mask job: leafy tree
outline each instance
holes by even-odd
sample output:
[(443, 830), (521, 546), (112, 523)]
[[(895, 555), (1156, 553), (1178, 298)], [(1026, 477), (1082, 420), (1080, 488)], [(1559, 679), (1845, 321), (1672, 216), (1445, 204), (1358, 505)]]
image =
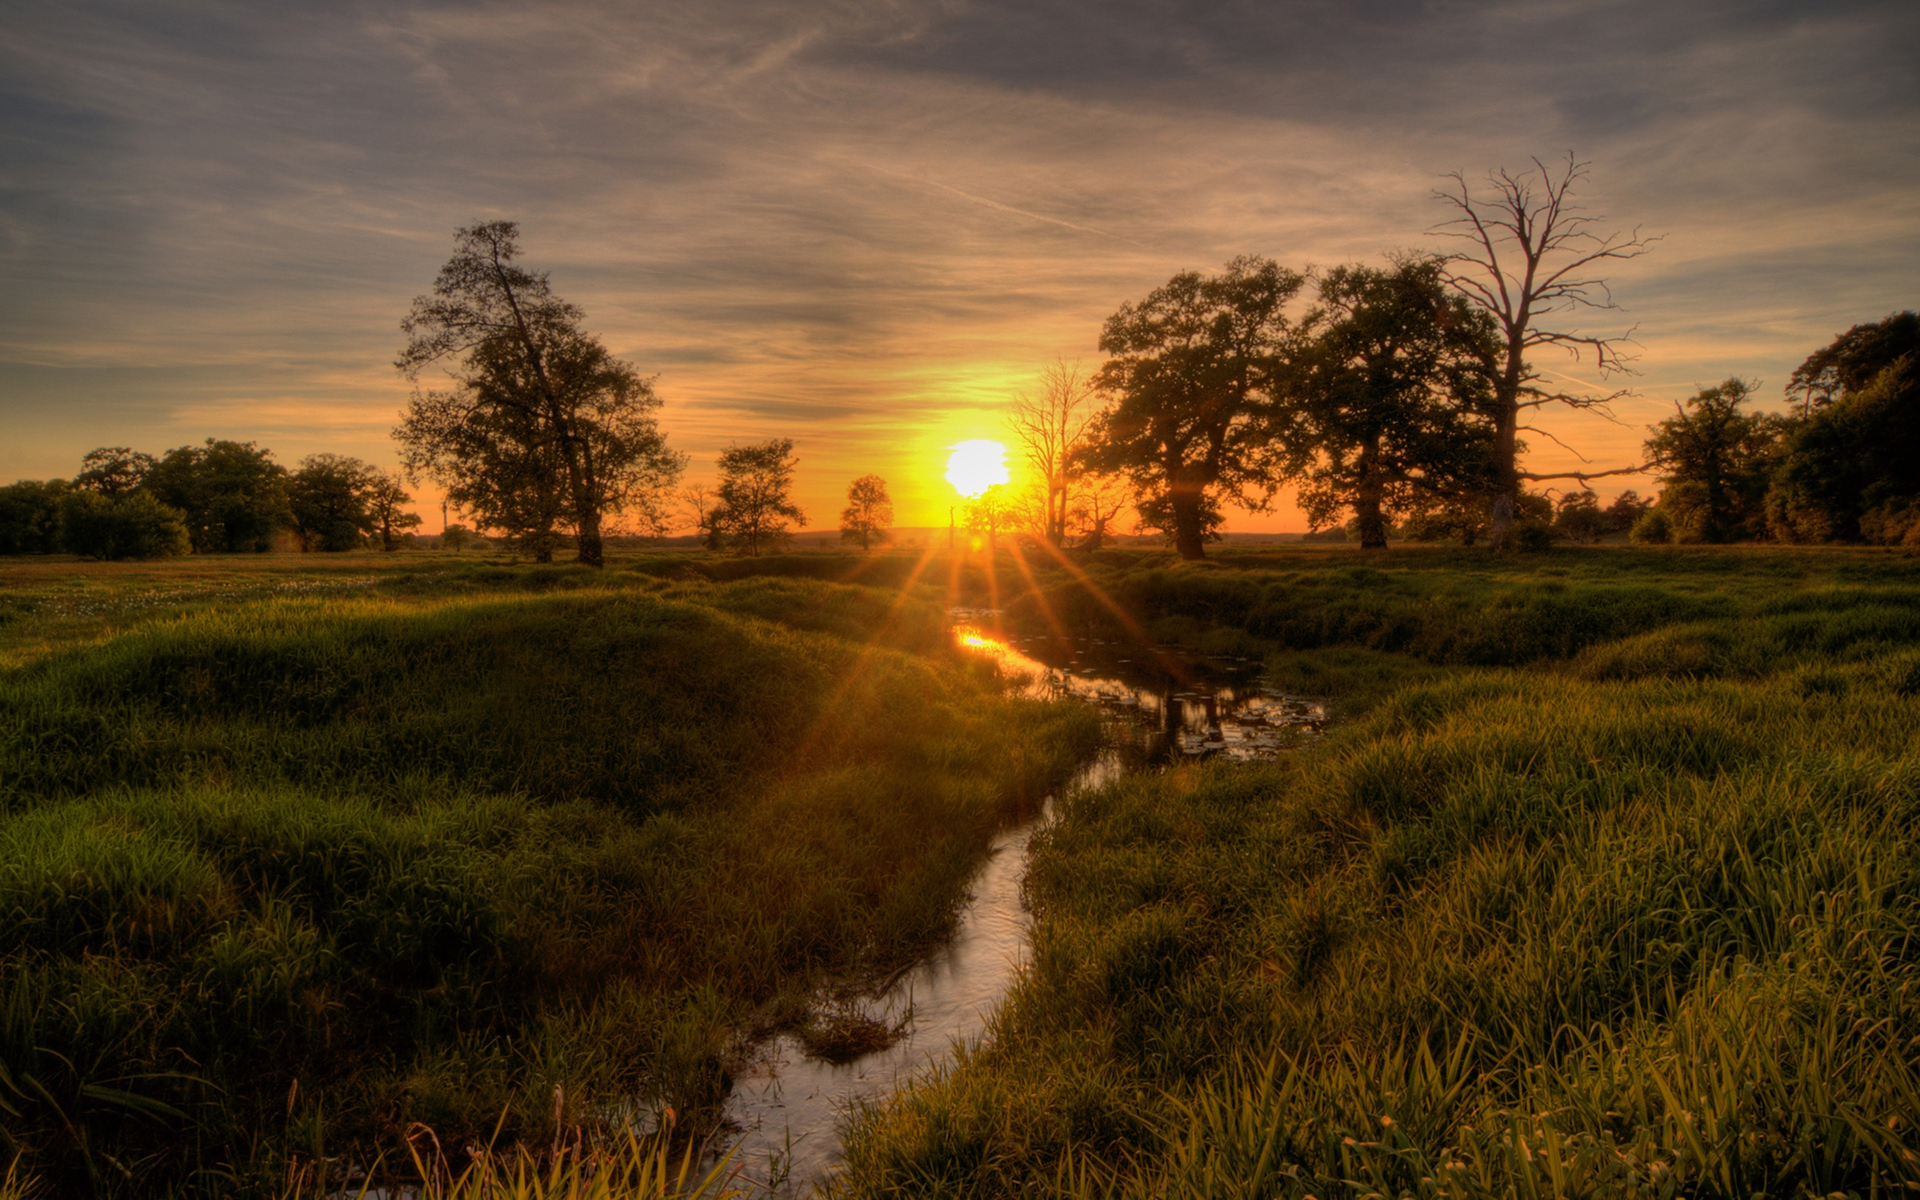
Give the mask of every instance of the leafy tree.
[(1791, 375), (1786, 391), (1790, 398), (1799, 397), (1803, 417), (1847, 394), (1864, 390), (1884, 371), (1903, 360), (1920, 361), (1920, 314), (1910, 310), (1894, 314), (1874, 324), (1857, 324), (1805, 360)]
[[(1860, 538), (1888, 542), (1902, 542), (1915, 522), (1910, 512), (1920, 500), (1920, 353), (1902, 353), (1862, 380), (1861, 373), (1880, 355), (1850, 362), (1835, 349), (1850, 339), (1868, 343), (1857, 326), (1828, 349), (1836, 393), (1811, 405), (1811, 415), (1789, 430), (1767, 500), (1768, 530), (1784, 540), (1811, 541)], [(1881, 324), (1898, 328), (1904, 313)], [(1878, 340), (1883, 351), (1891, 335)]]
[(59, 552), (63, 545), (63, 499), (70, 489), (65, 480), (38, 481), (22, 480), (0, 487), (0, 555), (46, 554)]
[(1607, 531), (1607, 519), (1594, 493), (1587, 491), (1565, 493), (1556, 504), (1553, 524), (1556, 531), (1563, 537), (1575, 542), (1598, 543)]
[(163, 504), (144, 490), (129, 491), (111, 500), (96, 490), (73, 490), (64, 497), (63, 514), (66, 544), (70, 551), (84, 557), (109, 560), (158, 558), (185, 554), (192, 548), (188, 530), (180, 512)]
[(841, 535), (843, 541), (858, 542), (864, 552), (875, 544), (890, 541), (893, 509), (884, 478), (870, 474), (854, 480), (849, 489), (848, 504), (841, 516)]
[(157, 461), (151, 455), (116, 446), (97, 448), (83, 456), (81, 471), (74, 478), (73, 485), (76, 489), (94, 492), (112, 500), (140, 488)]
[(1094, 418), (1097, 394), (1092, 380), (1081, 374), (1078, 363), (1070, 365), (1058, 361), (1044, 371), (1038, 396), (1031, 399), (1022, 393), (1016, 400), (1008, 423), (1042, 490), (1041, 516), (1038, 531), (1050, 543), (1059, 547), (1065, 542), (1070, 516), (1072, 489), (1082, 471), (1088, 435)]
[(1597, 335), (1561, 323), (1578, 311), (1617, 309), (1607, 283), (1596, 273), (1603, 264), (1640, 257), (1658, 240), (1633, 233), (1595, 232), (1596, 219), (1585, 214), (1574, 195), (1589, 166), (1569, 156), (1564, 165), (1551, 170), (1536, 158), (1532, 169), (1515, 175), (1503, 169), (1488, 174), (1491, 196), (1477, 196), (1461, 174), (1452, 174), (1453, 186), (1434, 195), (1459, 213), (1438, 228), (1443, 235), (1462, 239), (1468, 248), (1448, 257), (1447, 283), (1494, 319), (1501, 334), (1498, 350), (1483, 364), (1492, 394), (1494, 487), (1491, 511), (1494, 542), (1504, 544), (1515, 524), (1523, 481), (1594, 478), (1638, 472), (1642, 467), (1544, 474), (1519, 470), (1520, 432), (1536, 428), (1523, 424), (1524, 415), (1551, 404), (1602, 411), (1620, 395), (1581, 395), (1547, 389), (1529, 356), (1543, 349), (1558, 350), (1581, 362), (1589, 354), (1602, 376), (1628, 371), (1627, 338)]
[(717, 459), (721, 477), (716, 496), (717, 506), (709, 517), (727, 543), (756, 557), (763, 548), (778, 547), (791, 536), (788, 523), (804, 527), (807, 518), (789, 497), (797, 461), (793, 455), (794, 441), (790, 438), (781, 438), (730, 448)]
[(1676, 540), (1720, 542), (1761, 532), (1768, 478), (1784, 422), (1778, 417), (1739, 411), (1752, 395), (1752, 384), (1731, 377), (1716, 386), (1702, 389), (1683, 406), (1676, 404), (1676, 415), (1650, 428), (1654, 435), (1644, 443), (1650, 462), (1664, 472), (1658, 476), (1665, 487), (1660, 501)]
[[(684, 457), (668, 449), (655, 417), (660, 403), (649, 382), (579, 327), (584, 312), (554, 295), (547, 275), (518, 266), (517, 224), (502, 220), (457, 230), (455, 255), (441, 270), (431, 295), (419, 297), (401, 327), (410, 338), (397, 363), (410, 380), (432, 363), (446, 367), (455, 387), (449, 392), (416, 392), (399, 430), (409, 471), (428, 474), (447, 486), (449, 498), (490, 525), (523, 536), (550, 537), (556, 522), (573, 529), (579, 561), (598, 566), (604, 562), (604, 526), (609, 516), (631, 509), (654, 527), (665, 521), (660, 501), (684, 467)], [(548, 543), (535, 556), (552, 557)]]
[(358, 547), (375, 526), (369, 506), (372, 490), (379, 477), (377, 470), (357, 458), (325, 453), (307, 456), (289, 479), (288, 498), (293, 527), (303, 550), (342, 551)]
[(1316, 451), (1299, 498), (1314, 526), (1331, 525), (1343, 508), (1354, 513), (1357, 539), (1366, 549), (1386, 547), (1389, 518), (1405, 517), (1427, 497), (1487, 490), (1492, 430), (1485, 416), (1490, 400), (1481, 364), (1498, 350), (1492, 322), (1458, 295), (1448, 294), (1440, 261), (1410, 257), (1389, 270), (1344, 265), (1327, 272), (1318, 285), (1319, 303), (1302, 327), (1313, 339), (1299, 356), (1294, 393), (1304, 431)]
[(399, 532), (420, 527), (424, 523), (419, 514), (403, 510), (403, 506), (412, 503), (413, 497), (406, 491), (401, 479), (393, 473), (375, 470), (365, 494), (367, 510), (372, 529), (378, 533), (383, 551), (392, 552), (396, 547)]
[(1603, 512), (1603, 533), (1627, 533), (1644, 514), (1653, 508), (1653, 501), (1642, 499), (1634, 489), (1626, 489)]
[(1303, 285), (1303, 276), (1263, 259), (1242, 256), (1215, 277), (1184, 271), (1137, 303), (1126, 303), (1105, 323), (1099, 347), (1110, 356), (1095, 382), (1112, 400), (1090, 428), (1085, 462), (1092, 470), (1124, 473), (1135, 487), (1136, 507), (1144, 524), (1166, 531), (1183, 559), (1201, 559), (1206, 541), (1217, 540), (1221, 501), (1230, 500), (1257, 511), (1266, 508), (1283, 473), (1276, 374), (1292, 331), (1283, 309)]
[(195, 553), (260, 551), (269, 549), (274, 531), (290, 522), (287, 500), (287, 471), (273, 461), (272, 453), (253, 444), (208, 438), (203, 445), (180, 447), (166, 452), (148, 472), (143, 486), (159, 501), (183, 514)]

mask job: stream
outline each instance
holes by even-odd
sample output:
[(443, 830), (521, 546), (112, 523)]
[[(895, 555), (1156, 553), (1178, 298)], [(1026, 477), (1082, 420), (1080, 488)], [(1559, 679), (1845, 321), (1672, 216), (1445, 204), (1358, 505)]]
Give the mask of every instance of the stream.
[[(953, 1059), (955, 1046), (979, 1041), (991, 1015), (1029, 959), (1031, 918), (1021, 892), (1031, 838), (1053, 816), (1050, 800), (1036, 821), (1002, 831), (972, 883), (951, 940), (862, 1006), (869, 1015), (890, 1025), (904, 1021), (904, 1033), (889, 1047), (838, 1066), (808, 1056), (797, 1038), (781, 1034), (760, 1045), (751, 1065), (736, 1075), (725, 1109), (730, 1151), (743, 1179), (778, 1197), (803, 1197), (837, 1168), (840, 1122), (858, 1104), (874, 1102)], [(1008, 636), (998, 631), (995, 612), (955, 610), (955, 637), (963, 648), (993, 657), (1024, 694), (1038, 699), (1068, 698), (1097, 705), (1106, 719), (1107, 744), (1064, 790), (1101, 787), (1130, 773), (1173, 761), (1215, 756), (1249, 760), (1273, 757), (1323, 728), (1327, 716), (1321, 703), (1261, 688), (1259, 662), (1185, 655), (1167, 649), (1084, 639)]]

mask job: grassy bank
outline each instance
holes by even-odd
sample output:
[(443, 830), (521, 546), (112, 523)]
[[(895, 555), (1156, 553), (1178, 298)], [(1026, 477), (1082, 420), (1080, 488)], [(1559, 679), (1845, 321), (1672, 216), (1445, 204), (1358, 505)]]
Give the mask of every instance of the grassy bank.
[(1650, 554), (1636, 549), (1512, 559), (1442, 553), (1241, 555), (1199, 570), (1116, 554), (1087, 571), (1125, 621), (1083, 581), (1059, 577), (1013, 607), (1036, 626), (1050, 619), (1271, 656), (1270, 664), (1348, 691), (1354, 715), (1317, 749), (1275, 766), (1182, 768), (1074, 798), (1040, 842), (1029, 887), (1040, 919), (1034, 963), (980, 1052), (855, 1124), (845, 1195), (1610, 1196), (1892, 1195), (1920, 1185), (1920, 849), (1912, 832), (1920, 807), (1920, 574), (1909, 559), (1881, 554), (1720, 551)]
[(606, 572), (371, 560), (366, 569), (191, 566), (216, 578), (50, 572), (14, 600), (3, 634), (16, 663), (0, 679), (0, 1106), (6, 1149), (55, 1194), (274, 1191), (300, 1163), (367, 1161), (422, 1122), (448, 1147), (498, 1137), (546, 1143), (561, 1129), (619, 1118), (623, 1105), (672, 1105), (685, 1123), (711, 1118), (734, 1039), (752, 1028), (801, 1023), (825, 986), (887, 974), (945, 935), (971, 870), (999, 822), (1029, 809), (1071, 769), (1096, 736), (1087, 714), (1006, 700), (996, 681), (949, 651), (939, 599), (791, 577), (712, 582), (706, 573), (627, 563)]

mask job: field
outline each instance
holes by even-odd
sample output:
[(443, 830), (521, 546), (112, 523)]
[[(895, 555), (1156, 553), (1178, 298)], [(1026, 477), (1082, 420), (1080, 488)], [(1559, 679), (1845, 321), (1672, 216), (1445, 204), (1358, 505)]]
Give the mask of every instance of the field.
[(622, 559), (602, 573), (417, 556), (190, 561), (157, 567), (0, 565), (0, 936), (7, 946), (0, 1045), (5, 1134), (49, 1194), (277, 1193), (304, 1162), (370, 1160), (420, 1123), (440, 1139), (540, 1146), (629, 1106), (710, 1115), (738, 1037), (808, 1022), (834, 989), (885, 974), (939, 940), (991, 830), (1059, 784), (1096, 738), (1088, 713), (1016, 702), (948, 644), (945, 605), (995, 603), (1017, 624), (1262, 657), (1275, 684), (1331, 698), (1340, 718), (1321, 742), (1271, 766), (1180, 766), (1067, 799), (1034, 855), (1035, 958), (981, 1049), (853, 1122), (840, 1196), (1887, 1196), (1920, 1187), (1920, 854), (1920, 564), (1904, 554), (1850, 550), (1588, 548), (1512, 557), (1444, 550), (1289, 547), (1224, 553), (1202, 565), (1126, 550), (1069, 563), (801, 555), (755, 563), (682, 554)]
[(1920, 572), (1902, 555), (1748, 549), (1689, 553), (1601, 550), (1509, 559), (1442, 553), (1237, 555), (1200, 570), (1114, 557), (1015, 605), (1030, 620), (1119, 630), (1129, 622), (1190, 645), (1267, 654), (1272, 678), (1335, 695), (1349, 716), (1318, 748), (1271, 767), (1173, 770), (1074, 798), (1037, 853), (1029, 886), (1040, 920), (1034, 966), (998, 1018), (992, 1041), (952, 1071), (858, 1121), (840, 1194), (1008, 1196), (1683, 1196), (1889, 1195), (1920, 1187), (1920, 942), (1920, 755)]
[(1002, 820), (1031, 810), (1085, 755), (1097, 734), (1089, 714), (1002, 698), (997, 680), (951, 650), (943, 608), (922, 596), (792, 577), (715, 582), (666, 562), (592, 571), (368, 559), (316, 566), (270, 559), (122, 570), (29, 563), (9, 574), (0, 697), (0, 1093), (7, 1150), (53, 1194), (270, 1193), (307, 1163), (368, 1164), (419, 1125), (446, 1144), (538, 1142), (671, 1108), (682, 1131), (712, 1121), (731, 1049), (745, 1032), (804, 1025), (835, 990), (893, 971), (943, 936), (978, 856)]

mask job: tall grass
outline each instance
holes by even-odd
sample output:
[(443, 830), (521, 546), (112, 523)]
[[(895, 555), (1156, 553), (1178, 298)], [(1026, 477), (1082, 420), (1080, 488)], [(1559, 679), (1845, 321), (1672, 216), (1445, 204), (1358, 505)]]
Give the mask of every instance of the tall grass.
[(939, 607), (894, 594), (800, 579), (576, 585), (568, 572), (529, 572), (538, 592), (514, 591), (487, 566), (366, 596), (243, 602), (147, 623), (99, 644), (43, 656), (0, 682), (0, 1142), (55, 1194), (275, 1191), (288, 1161), (368, 1163), (416, 1124), (455, 1146), (499, 1132), (504, 1145), (549, 1141), (558, 1126), (617, 1124), (636, 1103), (678, 1109), (683, 1129), (712, 1123), (739, 1036), (801, 1021), (824, 985), (886, 976), (947, 933), (971, 872), (1000, 822), (1037, 806), (1098, 736), (1089, 713), (1007, 699), (989, 672), (949, 651)]
[[(1845, 560), (1785, 555), (1719, 587), (1718, 558), (1667, 563), (1659, 589), (1690, 601), (1641, 605), (1642, 618), (1550, 644), (1515, 626), (1531, 670), (1411, 670), (1315, 751), (1271, 767), (1178, 769), (1072, 799), (1039, 844), (1029, 885), (1040, 918), (1033, 964), (978, 1053), (854, 1123), (841, 1195), (1614, 1196), (1893, 1195), (1920, 1184), (1920, 843), (1920, 703), (1914, 699), (1915, 632), (1899, 572), (1876, 563), (1857, 583), (1834, 577)], [(1528, 592), (1552, 580), (1494, 561), (1474, 588)], [(1419, 630), (1460, 630), (1474, 617), (1437, 606), (1445, 578), (1420, 583), (1436, 610), (1413, 617)], [(1614, 597), (1573, 585), (1564, 603), (1609, 612)], [(1249, 568), (1238, 584), (1263, 593), (1278, 581)], [(1420, 633), (1402, 647), (1462, 645)], [(1360, 659), (1360, 667), (1389, 673), (1393, 659)]]

